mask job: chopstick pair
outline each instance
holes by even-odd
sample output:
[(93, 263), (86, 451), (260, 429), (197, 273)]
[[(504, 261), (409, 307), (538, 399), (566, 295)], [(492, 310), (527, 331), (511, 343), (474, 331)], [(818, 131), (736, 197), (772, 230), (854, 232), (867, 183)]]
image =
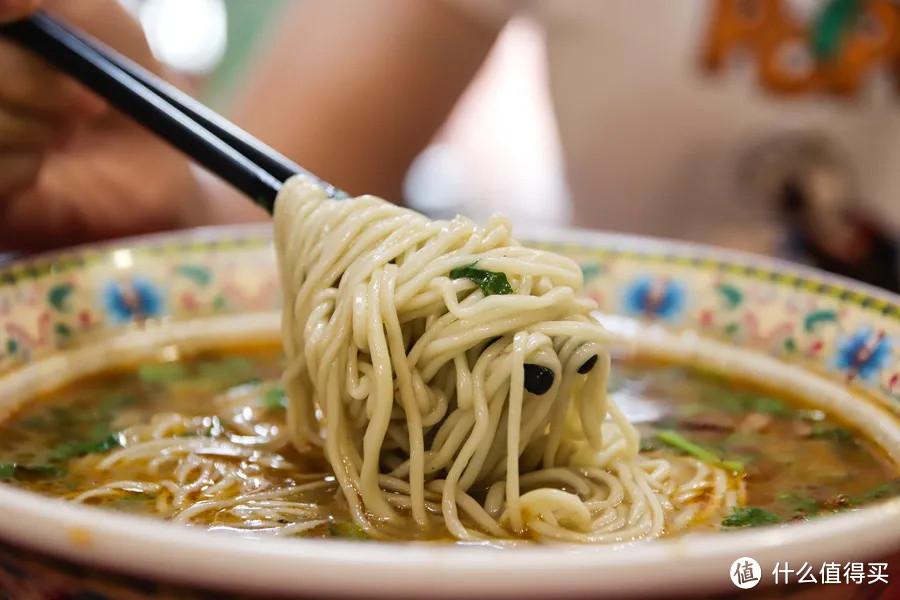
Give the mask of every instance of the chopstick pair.
[(295, 174), (304, 173), (318, 180), (331, 197), (342, 197), (344, 193), (316, 177), (202, 104), (137, 64), (96, 40), (66, 25), (46, 12), (39, 11), (27, 19), (0, 26), (0, 34), (27, 48), (88, 87), (118, 109), (229, 183), (271, 213), (278, 193), (285, 181)]

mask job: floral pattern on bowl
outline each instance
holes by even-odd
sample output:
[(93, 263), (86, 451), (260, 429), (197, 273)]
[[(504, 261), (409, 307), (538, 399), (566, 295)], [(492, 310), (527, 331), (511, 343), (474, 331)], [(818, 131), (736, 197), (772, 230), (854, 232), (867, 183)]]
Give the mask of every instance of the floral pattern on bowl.
[(232, 230), (231, 235), (218, 239), (204, 230), (178, 236), (157, 236), (142, 238), (131, 244), (95, 247), (42, 257), (0, 268), (0, 373), (47, 354), (113, 335), (122, 328), (137, 327), (168, 320), (185, 320), (207, 316), (278, 310), (280, 303), (279, 285), (268, 227)]
[(900, 366), (897, 351), (900, 334), (900, 300), (884, 291), (805, 268), (738, 253), (724, 253), (698, 246), (614, 236), (593, 249), (567, 243), (538, 242), (537, 246), (566, 254), (580, 263), (585, 278), (587, 293), (597, 301), (602, 312), (629, 315), (645, 321), (655, 321), (669, 328), (686, 329), (745, 348), (762, 351), (785, 361), (794, 362), (877, 398), (892, 411), (900, 415)]

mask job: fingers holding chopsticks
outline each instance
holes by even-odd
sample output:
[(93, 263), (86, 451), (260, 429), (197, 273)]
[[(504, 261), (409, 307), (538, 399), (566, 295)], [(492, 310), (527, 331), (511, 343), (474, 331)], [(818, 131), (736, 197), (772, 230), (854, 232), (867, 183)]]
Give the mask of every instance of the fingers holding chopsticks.
[(81, 85), (61, 73), (38, 57), (6, 40), (0, 40), (0, 70), (4, 75), (0, 80), (0, 107), (46, 118), (73, 118), (94, 116), (105, 109), (105, 103), (101, 99)]
[[(0, 122), (0, 210), (4, 200), (28, 187), (38, 179), (43, 161), (51, 151), (65, 152), (65, 146), (77, 133), (99, 127), (109, 127), (105, 118), (111, 112), (105, 101), (40, 58), (10, 41), (0, 39)], [(115, 0), (0, 0), (0, 24), (25, 18), (37, 10), (44, 9), (119, 49), (136, 61), (154, 70), (158, 70), (139, 25)]]
[[(76, 82), (60, 73), (39, 58), (8, 41), (0, 40), (0, 104), (0, 200), (29, 187), (38, 177), (43, 159), (47, 152), (63, 143), (72, 132), (105, 112), (107, 107), (104, 101)], [(0, 0), (0, 23), (24, 18), (44, 5), (43, 0)]]
[(28, 187), (36, 178), (40, 168), (42, 155), (65, 142), (71, 133), (105, 112), (106, 104), (82, 86), (57, 72), (37, 58), (5, 41), (0, 41), (0, 73), (5, 74), (0, 80), (0, 198)]

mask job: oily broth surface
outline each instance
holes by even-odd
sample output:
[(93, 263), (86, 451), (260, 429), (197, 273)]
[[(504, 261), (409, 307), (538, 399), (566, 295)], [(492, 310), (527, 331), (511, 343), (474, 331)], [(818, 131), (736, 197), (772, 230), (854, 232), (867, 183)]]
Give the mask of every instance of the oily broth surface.
[(672, 430), (724, 458), (736, 460), (745, 466), (746, 505), (769, 511), (783, 521), (801, 520), (854, 508), (900, 495), (900, 478), (896, 467), (882, 451), (861, 432), (821, 411), (756, 383), (711, 373), (703, 373), (691, 367), (635, 359), (619, 363), (610, 384), (611, 393), (642, 434), (642, 452), (669, 451), (654, 438), (661, 432)]
[[(896, 469), (857, 433), (818, 411), (806, 409), (755, 386), (697, 372), (680, 366), (637, 361), (616, 362), (609, 388), (628, 417), (636, 422), (644, 438), (643, 451), (650, 455), (680, 452), (659, 438), (663, 431), (708, 449), (722, 459), (740, 463), (745, 470), (746, 504), (770, 513), (769, 522), (793, 520), (850, 509), (900, 493)], [(144, 467), (126, 462), (104, 471), (96, 467), (104, 457), (130, 443), (120, 432), (166, 415), (181, 415), (190, 426), (172, 429), (172, 436), (233, 441), (248, 433), (235, 431), (220, 419), (221, 408), (216, 399), (228, 394), (254, 393), (263, 403), (247, 413), (253, 427), (268, 435), (283, 427), (285, 414), (277, 383), (282, 371), (280, 347), (273, 346), (205, 351), (173, 362), (145, 364), (86, 378), (32, 401), (0, 426), (0, 479), (16, 486), (50, 496), (74, 499), (85, 492), (113, 481), (136, 479)], [(304, 496), (304, 501), (320, 506), (328, 521), (298, 534), (310, 537), (362, 537), (349, 518), (343, 498), (331, 480), (327, 463), (318, 449), (299, 454), (290, 444), (277, 449), (281, 468), (270, 468), (247, 456), (232, 459), (241, 475), (277, 489), (319, 480), (326, 484)], [(133, 489), (89, 500), (91, 504), (128, 512), (171, 518), (174, 511), (157, 495)], [(211, 512), (197, 523), (212, 529), (237, 529), (236, 516)], [(692, 529), (719, 529), (720, 522), (695, 523)], [(396, 532), (400, 539), (418, 538), (413, 530)], [(751, 520), (736, 525), (762, 524)]]
[[(37, 397), (0, 426), (0, 480), (42, 494), (69, 499), (113, 481), (141, 479), (146, 462), (124, 461), (108, 471), (95, 468), (101, 459), (128, 444), (120, 432), (132, 426), (143, 425), (170, 415), (180, 415), (189, 425), (172, 429), (172, 436), (188, 439), (201, 437), (213, 440), (239, 440), (245, 432), (234, 431), (221, 421), (216, 399), (231, 393), (259, 389), (259, 396), (275, 389), (283, 368), (280, 346), (270, 345), (263, 347), (238, 348), (204, 351), (183, 359), (118, 369), (82, 379), (56, 391)], [(266, 468), (245, 457), (230, 461), (243, 477), (258, 479), (274, 489), (331, 477), (327, 463), (319, 452), (299, 453), (290, 444), (279, 449), (278, 454), (291, 467), (283, 469)], [(159, 505), (155, 494), (143, 493), (135, 488), (114, 496), (93, 499), (87, 503), (127, 512), (171, 518), (173, 511)], [(254, 422), (268, 433), (284, 425), (284, 401), (276, 398), (267, 409), (255, 411)], [(329, 487), (306, 495), (308, 500), (322, 505), (337, 518), (347, 518), (335, 488)], [(229, 529), (233, 521), (212, 516), (203, 523), (212, 529)], [(308, 535), (328, 533), (321, 527)], [(11, 473), (10, 464), (18, 467)]]

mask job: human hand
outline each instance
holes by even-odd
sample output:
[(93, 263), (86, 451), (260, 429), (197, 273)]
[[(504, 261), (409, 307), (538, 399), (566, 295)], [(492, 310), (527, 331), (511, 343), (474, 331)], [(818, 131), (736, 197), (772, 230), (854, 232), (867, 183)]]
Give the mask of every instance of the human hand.
[[(106, 238), (199, 224), (205, 221), (197, 183), (185, 158), (147, 131), (109, 107), (103, 100), (38, 58), (10, 42), (0, 39), (0, 162), (0, 249), (37, 250)], [(114, 0), (0, 0), (0, 23), (19, 19), (42, 7), (101, 40), (159, 75), (162, 71), (151, 54), (140, 27)]]

